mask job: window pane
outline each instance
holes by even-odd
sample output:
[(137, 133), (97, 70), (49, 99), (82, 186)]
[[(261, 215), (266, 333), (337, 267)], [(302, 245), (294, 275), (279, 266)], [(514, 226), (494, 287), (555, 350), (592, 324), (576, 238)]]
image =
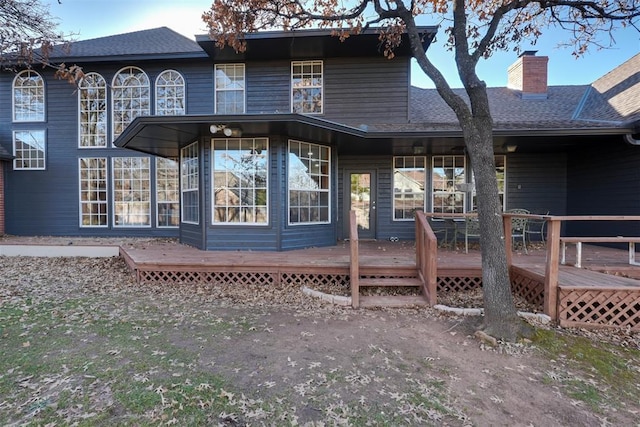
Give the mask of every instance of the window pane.
[(245, 112), (245, 69), (244, 64), (220, 64), (215, 66), (215, 102), (217, 114), (241, 114)]
[(107, 107), (106, 82), (103, 77), (95, 73), (88, 73), (82, 80), (79, 85), (80, 119), (80, 147), (106, 147), (107, 137)]
[(394, 187), (394, 196), (393, 200), (394, 208), (394, 220), (414, 220), (414, 215), (416, 210), (424, 210), (426, 174), (425, 161), (425, 157), (396, 157), (394, 160), (393, 183)]
[(179, 208), (178, 179), (178, 163), (174, 160), (158, 157), (156, 160), (156, 177), (157, 227), (179, 227)]
[(79, 163), (80, 212), (81, 210), (80, 223), (80, 227), (105, 227), (108, 225), (107, 184), (107, 167), (106, 158), (80, 158)]
[(199, 178), (198, 143), (193, 143), (181, 149), (181, 167), (180, 165), (181, 174), (182, 222), (194, 224), (199, 224)]
[(213, 167), (212, 185), (213, 189), (213, 223), (268, 224), (268, 140), (264, 138), (232, 138), (230, 139), (212, 139)]
[(323, 65), (322, 61), (292, 61), (291, 85), (292, 89), (291, 98), (291, 111), (295, 113), (310, 114), (318, 114), (323, 112)]
[(314, 223), (326, 223), (330, 221), (329, 211), (330, 187), (330, 153), (328, 147), (297, 141), (289, 140), (288, 169), (289, 207), (289, 224)]
[(464, 213), (466, 196), (465, 185), (465, 156), (434, 156), (432, 160), (433, 211), (440, 213)]
[(122, 70), (114, 77), (112, 86), (113, 108), (113, 139), (117, 138), (124, 130), (136, 117), (150, 114), (150, 107), (149, 80), (146, 74), (140, 69), (133, 67), (129, 67)]
[(15, 157), (13, 164), (15, 170), (40, 170), (45, 169), (46, 146), (45, 135), (45, 131), (14, 131), (13, 152)]
[(33, 70), (24, 70), (15, 77), (13, 84), (13, 103), (14, 115), (13, 120), (18, 122), (31, 121), (44, 121), (45, 117), (45, 99), (44, 82), (41, 76)]
[(172, 70), (166, 70), (159, 75), (156, 81), (156, 115), (185, 115), (185, 86), (184, 79), (179, 72)]
[(126, 227), (147, 226), (151, 226), (150, 213), (151, 209), (150, 174), (150, 162), (148, 157), (118, 157), (113, 159), (113, 179), (114, 227)]

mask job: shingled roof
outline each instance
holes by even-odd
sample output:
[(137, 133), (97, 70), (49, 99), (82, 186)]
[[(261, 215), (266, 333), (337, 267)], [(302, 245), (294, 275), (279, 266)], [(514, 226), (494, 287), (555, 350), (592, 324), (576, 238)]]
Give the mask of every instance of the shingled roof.
[(625, 62), (594, 82), (587, 91), (584, 98), (575, 115), (576, 119), (617, 124), (626, 124), (640, 121), (640, 53)]
[[(640, 124), (640, 53), (589, 85), (561, 86), (548, 86), (547, 98), (523, 98), (519, 91), (503, 87), (492, 87), (487, 89), (495, 131), (532, 131), (551, 130), (562, 131), (607, 129), (629, 127)], [(411, 87), (410, 118), (408, 124), (383, 124), (369, 125), (370, 130), (389, 132), (452, 132), (460, 129), (456, 116), (435, 90)], [(453, 90), (468, 102), (468, 97), (463, 88)]]
[(73, 42), (68, 46), (56, 48), (50, 58), (59, 61), (68, 61), (72, 60), (77, 62), (98, 61), (111, 61), (119, 59), (138, 59), (207, 58), (206, 54), (196, 42), (166, 27), (157, 28), (86, 40)]

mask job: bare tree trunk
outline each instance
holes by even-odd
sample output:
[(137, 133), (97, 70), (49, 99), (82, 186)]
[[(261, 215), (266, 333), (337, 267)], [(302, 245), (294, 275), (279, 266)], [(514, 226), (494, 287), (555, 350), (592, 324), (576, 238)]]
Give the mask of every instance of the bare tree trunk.
[(531, 331), (527, 324), (518, 317), (513, 298), (508, 270), (502, 220), (502, 206), (500, 202), (495, 167), (492, 126), (491, 119), (480, 116), (474, 118), (471, 129), (465, 131), (465, 140), (476, 183), (477, 205), (479, 221), (482, 232), (480, 236), (484, 307), (484, 331), (492, 336), (509, 341), (516, 341), (519, 337), (529, 335)]

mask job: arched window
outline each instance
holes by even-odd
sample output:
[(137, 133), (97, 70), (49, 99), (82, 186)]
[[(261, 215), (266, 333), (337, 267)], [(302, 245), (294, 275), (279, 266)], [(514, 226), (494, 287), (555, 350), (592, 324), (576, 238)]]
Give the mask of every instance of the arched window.
[(44, 81), (40, 75), (36, 72), (31, 70), (24, 70), (15, 77), (13, 84), (13, 120), (16, 122), (36, 122), (45, 120), (45, 100)]
[(185, 84), (184, 79), (180, 73), (174, 70), (165, 70), (160, 74), (156, 80), (156, 115), (181, 115), (185, 114)]
[(79, 83), (79, 123), (80, 127), (79, 138), (79, 147), (83, 148), (94, 147), (106, 147), (107, 143), (107, 110), (106, 81), (100, 74), (94, 73), (87, 73)]
[(113, 121), (113, 139), (117, 138), (124, 130), (136, 117), (150, 114), (150, 86), (149, 79), (145, 72), (136, 67), (128, 67), (119, 71), (115, 76), (112, 83)]

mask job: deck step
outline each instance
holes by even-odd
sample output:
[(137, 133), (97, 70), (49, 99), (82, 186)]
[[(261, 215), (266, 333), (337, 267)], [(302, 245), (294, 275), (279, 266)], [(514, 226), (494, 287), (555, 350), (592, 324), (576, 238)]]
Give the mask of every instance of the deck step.
[(364, 296), (360, 295), (360, 307), (367, 308), (373, 308), (377, 307), (386, 308), (397, 308), (423, 306), (427, 306), (428, 304), (424, 297), (420, 295), (398, 296)]
[(359, 281), (359, 286), (362, 287), (421, 287), (422, 285), (421, 281), (415, 277), (401, 277), (399, 278), (361, 278)]

